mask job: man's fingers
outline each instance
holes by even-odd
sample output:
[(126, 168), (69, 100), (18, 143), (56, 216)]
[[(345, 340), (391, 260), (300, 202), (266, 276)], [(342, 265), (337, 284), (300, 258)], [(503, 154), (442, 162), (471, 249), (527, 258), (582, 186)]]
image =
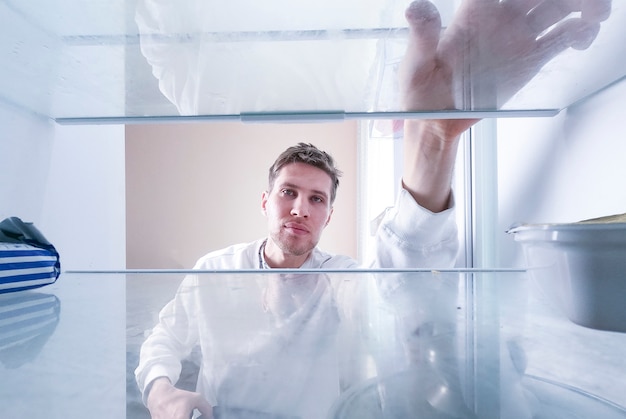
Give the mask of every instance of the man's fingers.
[(604, 21), (610, 16), (612, 0), (544, 0), (531, 10), (527, 16), (527, 21), (530, 27), (538, 33), (542, 32), (566, 18), (573, 13), (578, 13), (585, 22), (592, 23), (596, 23)]
[(202, 414), (202, 418), (205, 419), (212, 419), (213, 417), (213, 408), (202, 396), (196, 407), (197, 410)]
[(582, 24), (583, 28), (574, 35), (570, 37), (570, 46), (574, 49), (580, 50), (584, 50), (590, 47), (590, 46), (596, 38), (600, 30), (600, 23), (586, 23)]
[(412, 2), (406, 10), (405, 15), (410, 28), (409, 43), (409, 50), (411, 54), (416, 54), (417, 61), (430, 61), (435, 57), (441, 31), (441, 18), (437, 9), (430, 1), (424, 0), (417, 0)]
[(587, 22), (594, 23), (598, 23), (607, 20), (611, 13), (612, 0), (583, 0), (582, 9), (582, 19)]
[(574, 2), (570, 0), (547, 0), (538, 5), (527, 14), (527, 24), (538, 34), (553, 26), (572, 13), (576, 11), (580, 12), (580, 5), (577, 6), (573, 3), (580, 3), (580, 1)]
[(600, 29), (600, 24), (596, 23), (589, 23), (585, 22), (580, 19), (568, 19), (555, 27), (548, 33), (537, 41), (538, 45), (537, 51), (542, 63), (546, 63), (563, 51), (570, 47), (575, 49), (582, 50), (588, 48), (596, 37)]

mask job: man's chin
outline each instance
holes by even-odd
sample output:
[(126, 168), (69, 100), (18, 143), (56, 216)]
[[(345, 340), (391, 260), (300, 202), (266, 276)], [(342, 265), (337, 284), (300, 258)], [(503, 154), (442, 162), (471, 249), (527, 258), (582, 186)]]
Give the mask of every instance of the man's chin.
[(281, 243), (281, 248), (284, 253), (289, 255), (296, 256), (301, 256), (306, 255), (312, 251), (315, 246), (310, 243), (295, 243), (292, 241), (285, 241)]
[(297, 257), (306, 255), (311, 252), (312, 248), (299, 248), (287, 247), (283, 249), (283, 250), (285, 254), (293, 256), (297, 256)]

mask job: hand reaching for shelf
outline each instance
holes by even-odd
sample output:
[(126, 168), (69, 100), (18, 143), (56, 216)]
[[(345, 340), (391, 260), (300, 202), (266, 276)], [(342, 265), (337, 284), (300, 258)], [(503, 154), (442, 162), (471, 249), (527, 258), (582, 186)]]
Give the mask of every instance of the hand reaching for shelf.
[[(535, 76), (545, 64), (568, 48), (585, 49), (589, 47), (598, 34), (601, 22), (609, 18), (612, 0), (463, 0), (449, 26), (442, 31), (441, 19), (437, 8), (428, 0), (416, 0), (408, 7), (405, 14), (410, 28), (409, 44), (400, 71), (400, 90), (403, 95), (403, 107), (408, 110), (468, 108), (475, 109), (496, 109), (509, 99)], [(466, 96), (469, 91), (472, 99)]]
[[(443, 30), (440, 14), (434, 4), (426, 0), (416, 0), (407, 8), (405, 15), (410, 28), (408, 46), (399, 71), (399, 84), (402, 109), (406, 111), (439, 110), (497, 110), (537, 75), (544, 65), (568, 48), (585, 49), (591, 45), (600, 30), (600, 23), (610, 16), (612, 0), (464, 0), (457, 10), (449, 26)], [(450, 184), (459, 136), (479, 119), (440, 119), (436, 120), (406, 120), (404, 126), (404, 185), (420, 205), (433, 211), (440, 211), (447, 208), (450, 194)]]

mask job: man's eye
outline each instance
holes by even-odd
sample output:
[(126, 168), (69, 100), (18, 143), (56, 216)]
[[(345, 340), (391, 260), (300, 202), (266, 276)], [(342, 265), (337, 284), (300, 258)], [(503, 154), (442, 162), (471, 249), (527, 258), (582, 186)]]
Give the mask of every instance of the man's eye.
[(324, 202), (323, 198), (318, 196), (315, 196), (311, 198), (313, 202), (320, 203)]
[(295, 194), (293, 190), (288, 189), (285, 189), (281, 190), (281, 192), (283, 195), (292, 196)]

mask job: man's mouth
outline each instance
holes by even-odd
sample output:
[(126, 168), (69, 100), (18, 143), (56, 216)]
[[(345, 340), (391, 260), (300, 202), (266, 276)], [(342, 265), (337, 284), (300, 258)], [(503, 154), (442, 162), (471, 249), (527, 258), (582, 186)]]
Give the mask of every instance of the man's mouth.
[(288, 230), (295, 234), (306, 234), (310, 231), (303, 224), (290, 222), (283, 225)]

